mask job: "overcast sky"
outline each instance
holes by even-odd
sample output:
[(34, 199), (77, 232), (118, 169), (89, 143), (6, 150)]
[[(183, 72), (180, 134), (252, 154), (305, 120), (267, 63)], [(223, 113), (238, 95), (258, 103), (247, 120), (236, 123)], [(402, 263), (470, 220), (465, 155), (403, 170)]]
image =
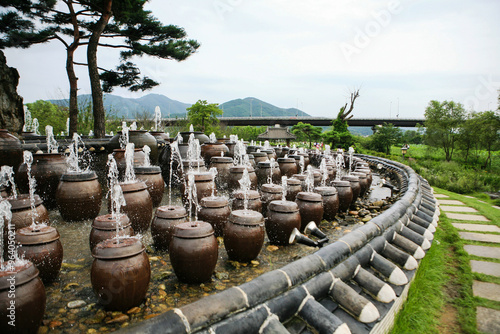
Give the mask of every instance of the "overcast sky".
[[(354, 117), (422, 117), (429, 100), (452, 100), (463, 103), (466, 108), (478, 111), (496, 109), (500, 77), (500, 19), (500, 0), (387, 1), (380, 0), (151, 0), (146, 6), (165, 24), (174, 24), (185, 28), (189, 36), (202, 44), (198, 52), (183, 62), (162, 60), (146, 57), (135, 60), (145, 74), (160, 82), (159, 86), (148, 92), (134, 93), (117, 89), (114, 94), (129, 97), (138, 97), (151, 93), (163, 94), (173, 99), (188, 103), (203, 99), (213, 103), (222, 103), (236, 98), (254, 97), (284, 108), (297, 107), (314, 116), (334, 117), (347, 100), (350, 91), (359, 88), (361, 95), (355, 106)], [(5, 50), (8, 65), (17, 68), (21, 75), (18, 91), (26, 103), (41, 99), (68, 98), (69, 87), (65, 71), (65, 52), (61, 43), (56, 41), (24, 50)], [(100, 48), (98, 59), (100, 66), (111, 68), (119, 62), (117, 52)], [(91, 93), (86, 68), (78, 68), (80, 94)], [(86, 62), (84, 48), (77, 50), (76, 61)]]

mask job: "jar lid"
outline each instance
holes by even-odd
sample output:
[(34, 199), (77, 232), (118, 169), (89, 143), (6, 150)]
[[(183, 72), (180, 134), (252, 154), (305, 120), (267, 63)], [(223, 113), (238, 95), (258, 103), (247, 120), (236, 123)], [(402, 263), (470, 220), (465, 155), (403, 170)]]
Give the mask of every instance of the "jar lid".
[[(0, 271), (0, 291), (8, 289), (11, 284), (12, 280), (12, 276), (15, 276), (14, 285), (19, 286), (28, 282), (35, 278), (39, 275), (39, 272), (32, 262), (25, 260), (23, 260), (21, 265), (14, 266), (13, 271), (8, 270), (4, 271)], [(8, 262), (4, 262), (4, 266), (7, 266)]]
[(133, 237), (121, 237), (117, 238), (107, 239), (99, 243), (93, 248), (92, 252), (92, 256), (97, 259), (104, 259), (102, 260), (111, 259), (117, 259), (129, 257), (134, 256), (143, 252), (145, 248), (141, 241), (139, 237), (131, 236)]
[(182, 206), (172, 205), (165, 205), (157, 208), (155, 214), (156, 217), (168, 219), (174, 219), (185, 218), (187, 217), (187, 213), (186, 209)]
[(351, 182), (359, 182), (359, 177), (358, 177), (354, 175), (346, 175), (341, 178), (343, 180), (345, 180)]
[(320, 171), (316, 170), (313, 171), (313, 175), (316, 179), (316, 177), (322, 177), (322, 175)]
[(210, 161), (212, 162), (210, 163), (233, 163), (233, 159), (231, 157), (213, 156)]
[[(249, 200), (260, 199), (260, 195), (258, 191), (254, 190), (249, 190), (248, 193), (247, 197)], [(243, 191), (235, 191), (233, 194), (234, 198), (243, 200), (244, 199), (244, 195)]]
[(249, 160), (254, 160), (254, 155), (252, 154), (247, 154)]
[(307, 177), (307, 175), (301, 174), (295, 174), (291, 176), (293, 177), (292, 178), (298, 179), (300, 181), (305, 181)]
[(121, 226), (122, 228), (127, 227), (131, 225), (131, 223), (127, 215), (126, 214), (122, 214), (116, 215), (118, 216), (114, 218), (113, 219), (112, 214), (108, 214), (104, 215), (98, 216), (93, 220), (92, 227), (103, 230), (112, 230), (116, 229), (117, 226)]
[(228, 169), (230, 169), (230, 173), (243, 173), (244, 169), (247, 169), (248, 173), (250, 173), (255, 172), (254, 168), (250, 166), (247, 166), (240, 165), (236, 166), (233, 166)]
[(201, 166), (199, 167), (204, 166), (204, 160), (183, 160), (182, 163), (183, 167), (186, 168), (190, 166), (196, 167)]
[(367, 175), (363, 172), (358, 172), (354, 171), (356, 172), (352, 172), (352, 175), (356, 176), (360, 179), (368, 178), (367, 177)]
[(333, 180), (333, 185), (336, 187), (350, 187), (350, 183), (349, 181), (335, 180), (334, 182)]
[(287, 180), (287, 184), (288, 186), (292, 186), (292, 185), (294, 186), (301, 185), (301, 181), (298, 179), (293, 177), (288, 179)]
[(139, 181), (135, 181), (131, 183), (119, 182), (119, 184), (121, 187), (123, 192), (136, 192), (141, 191), (147, 189), (145, 182)]
[(200, 206), (202, 207), (213, 208), (219, 208), (223, 207), (228, 206), (229, 202), (226, 198), (219, 196), (213, 196), (208, 197), (203, 197), (200, 202)]
[(287, 158), (293, 158), (295, 160), (300, 160), (300, 155), (292, 154), (287, 156), (289, 157)]
[[(21, 194), (16, 197), (18, 198), (9, 197), (8, 200), (11, 205), (11, 210), (20, 210), (28, 208), (30, 208), (30, 205), (31, 207), (29, 194)], [(39, 195), (35, 194), (34, 197), (34, 202), (35, 206), (37, 206), (43, 204), (43, 202), (40, 197)]]
[(229, 222), (237, 225), (254, 226), (258, 225), (263, 226), (264, 224), (264, 218), (262, 214), (256, 211), (250, 210), (236, 210), (232, 211), (229, 217)]
[(257, 163), (258, 167), (259, 168), (271, 168), (272, 166), (270, 161), (262, 161)]
[(195, 172), (197, 173), (193, 173), (195, 182), (213, 181), (214, 177), (214, 175), (210, 172)]
[(64, 160), (67, 158), (61, 153), (34, 153), (33, 156), (33, 160), (36, 161), (55, 160)]
[(58, 232), (54, 227), (44, 225), (42, 226), (35, 226), (35, 229), (31, 226), (25, 227), (16, 231), (16, 241), (23, 245), (31, 245), (47, 243), (57, 240), (61, 237)]
[(259, 152), (252, 152), (252, 153), (254, 156), (254, 158), (261, 157), (266, 157), (268, 156), (266, 152), (263, 152), (262, 150)]
[(277, 161), (279, 163), (295, 163), (295, 159), (293, 158), (278, 158)]
[(311, 192), (299, 192), (296, 197), (296, 200), (300, 200), (312, 202), (322, 202), (322, 198), (320, 194)]
[(329, 196), (334, 195), (338, 193), (336, 188), (334, 187), (323, 186), (321, 187), (316, 187), (314, 188), (314, 192), (319, 194), (323, 196)]
[(89, 181), (97, 179), (97, 174), (93, 171), (87, 171), (85, 172), (68, 172), (64, 174), (62, 174), (60, 179), (61, 181), (72, 182)]
[(188, 239), (193, 239), (206, 237), (214, 234), (214, 231), (212, 225), (206, 222), (202, 221), (195, 221), (191, 222), (186, 222), (178, 224), (174, 227), (173, 236), (176, 237)]
[(283, 187), (279, 185), (275, 184), (263, 184), (261, 187), (261, 192), (274, 193), (282, 193), (283, 191)]
[(157, 174), (161, 173), (161, 168), (158, 166), (138, 166), (133, 168), (136, 174)]
[(264, 149), (260, 151), (268, 154), (269, 153), (272, 153), (270, 154), (274, 153), (274, 150), (272, 149)]
[(291, 201), (275, 200), (269, 203), (268, 207), (268, 211), (273, 211), (278, 212), (289, 213), (298, 212), (299, 210), (297, 203)]

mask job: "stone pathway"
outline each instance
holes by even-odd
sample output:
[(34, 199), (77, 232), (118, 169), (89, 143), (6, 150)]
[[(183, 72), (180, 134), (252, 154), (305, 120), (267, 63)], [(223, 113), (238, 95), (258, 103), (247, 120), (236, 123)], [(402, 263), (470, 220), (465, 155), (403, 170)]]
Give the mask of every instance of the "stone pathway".
[[(490, 220), (479, 214), (476, 209), (468, 207), (461, 201), (449, 199), (448, 195), (440, 194), (434, 194), (440, 206), (440, 210), (449, 218), (455, 221), (452, 224), (459, 232), (460, 237), (467, 243), (467, 241), (488, 243), (492, 246), (467, 244), (463, 248), (471, 255), (478, 256), (487, 259), (500, 259), (500, 247), (495, 247), (495, 244), (500, 244), (500, 226), (489, 224)], [(477, 307), (477, 327), (478, 331), (489, 334), (500, 333), (500, 311), (494, 309), (483, 307)], [(500, 301), (500, 284), (477, 281), (473, 281), (473, 295), (479, 297), (495, 301)], [(500, 263), (483, 260), (470, 260), (471, 271), (492, 276), (500, 277)]]

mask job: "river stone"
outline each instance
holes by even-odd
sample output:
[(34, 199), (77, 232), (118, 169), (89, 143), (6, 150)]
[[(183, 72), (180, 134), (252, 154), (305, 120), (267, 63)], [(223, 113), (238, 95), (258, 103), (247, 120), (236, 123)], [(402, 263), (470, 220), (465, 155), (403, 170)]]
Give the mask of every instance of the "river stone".
[(85, 306), (86, 304), (86, 302), (82, 300), (74, 300), (76, 301), (72, 301), (68, 302), (67, 307), (71, 309), (80, 308)]

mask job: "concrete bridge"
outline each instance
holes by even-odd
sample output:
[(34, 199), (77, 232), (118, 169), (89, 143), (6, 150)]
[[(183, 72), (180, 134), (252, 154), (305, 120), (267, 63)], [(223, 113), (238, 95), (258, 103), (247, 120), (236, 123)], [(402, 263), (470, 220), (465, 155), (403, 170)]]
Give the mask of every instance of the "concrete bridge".
[[(253, 126), (273, 126), (276, 124), (283, 126), (291, 126), (295, 125), (299, 122), (308, 123), (314, 126), (331, 126), (333, 118), (323, 117), (301, 117), (289, 116), (287, 117), (219, 117), (220, 123), (230, 126), (244, 126), (248, 125)], [(424, 118), (413, 118), (409, 119), (405, 118), (353, 118), (348, 121), (348, 126), (367, 126), (372, 127), (378, 125), (382, 125), (385, 123), (390, 123), (397, 127), (414, 127), (418, 124), (423, 124), (425, 120)], [(172, 125), (184, 119), (170, 118), (163, 118), (164, 125)]]

